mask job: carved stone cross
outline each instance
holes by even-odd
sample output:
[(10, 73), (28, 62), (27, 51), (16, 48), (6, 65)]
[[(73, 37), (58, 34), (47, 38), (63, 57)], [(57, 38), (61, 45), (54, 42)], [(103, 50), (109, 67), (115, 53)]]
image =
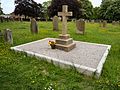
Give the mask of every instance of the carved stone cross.
[(62, 16), (62, 35), (66, 35), (67, 33), (67, 16), (72, 16), (72, 12), (68, 12), (68, 6), (67, 5), (63, 5), (62, 8), (62, 12), (58, 12), (58, 16)]

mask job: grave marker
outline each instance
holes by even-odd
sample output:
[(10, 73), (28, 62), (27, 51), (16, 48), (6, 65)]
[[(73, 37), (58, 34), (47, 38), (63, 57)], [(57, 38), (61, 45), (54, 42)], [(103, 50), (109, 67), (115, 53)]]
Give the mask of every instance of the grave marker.
[(54, 16), (53, 19), (53, 29), (54, 31), (58, 31), (59, 30), (58, 25), (58, 20), (59, 22), (58, 17), (59, 16)]
[(38, 26), (36, 21), (35, 18), (32, 18), (31, 21), (31, 33), (34, 34), (38, 34)]
[(63, 5), (62, 8), (62, 12), (58, 12), (58, 16), (62, 16), (62, 34), (60, 34), (58, 39), (56, 39), (56, 48), (62, 50), (67, 51), (67, 52), (73, 49), (73, 47), (74, 49), (76, 45), (77, 44), (73, 43), (73, 39), (69, 37), (71, 36), (68, 34), (67, 33), (67, 16), (72, 16), (72, 12), (68, 12), (68, 6), (67, 5)]
[(107, 21), (104, 20), (103, 23), (103, 28), (106, 28), (107, 26)]
[(5, 29), (4, 32), (4, 39), (6, 43), (13, 44), (13, 42), (12, 31), (9, 29)]
[(77, 30), (76, 31), (77, 34), (84, 34), (85, 32), (85, 23), (84, 19), (79, 19), (81, 20), (77, 20), (76, 23)]

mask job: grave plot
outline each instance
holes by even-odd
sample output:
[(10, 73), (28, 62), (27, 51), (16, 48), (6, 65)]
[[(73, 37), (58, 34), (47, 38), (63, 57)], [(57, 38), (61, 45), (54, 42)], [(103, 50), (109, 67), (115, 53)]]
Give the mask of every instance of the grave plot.
[(72, 49), (70, 52), (66, 52), (62, 50), (56, 49), (51, 49), (51, 48), (48, 44), (49, 40), (51, 40), (55, 41), (57, 39), (53, 38), (47, 38), (40, 40), (36, 41), (21, 45), (13, 47), (11, 47), (12, 50), (25, 52), (30, 55), (33, 56), (39, 57), (40, 58), (44, 58), (49, 62), (53, 62), (53, 64), (58, 65), (61, 67), (66, 67), (68, 68), (72, 66), (76, 67), (76, 68), (79, 72), (84, 74), (87, 75), (92, 76), (93, 74), (97, 77), (99, 77), (101, 73), (103, 65), (105, 61), (109, 51), (111, 47), (110, 45), (106, 45), (100, 44), (90, 43), (78, 41), (74, 41), (76, 44), (76, 48)]

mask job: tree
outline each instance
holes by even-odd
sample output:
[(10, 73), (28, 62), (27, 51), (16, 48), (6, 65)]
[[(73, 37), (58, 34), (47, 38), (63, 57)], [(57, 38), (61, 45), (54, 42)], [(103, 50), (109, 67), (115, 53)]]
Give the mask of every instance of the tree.
[(72, 11), (73, 13), (72, 19), (73, 18), (80, 18), (81, 17), (83, 12), (82, 11), (82, 6), (80, 2), (77, 1), (79, 0), (52, 0), (51, 4), (48, 8), (49, 17), (52, 17), (59, 14), (57, 13), (62, 11), (62, 5), (68, 5), (69, 11)]
[(19, 16), (24, 15), (25, 15), (26, 18), (26, 16), (33, 17), (38, 17), (42, 16), (42, 5), (41, 4), (37, 4), (35, 1), (31, 0), (15, 0), (15, 5), (16, 3), (15, 10), (14, 11), (15, 15), (21, 15)]
[(92, 19), (93, 13), (93, 7), (92, 3), (88, 0), (78, 0), (81, 1), (82, 5), (82, 8), (84, 11), (82, 18), (87, 19)]
[(45, 2), (44, 1), (42, 5), (43, 7), (44, 19), (45, 17), (47, 22), (48, 17), (49, 19), (48, 12), (48, 7), (50, 6), (51, 2), (51, 0)]
[(0, 15), (3, 14), (2, 8), (0, 8)]
[(0, 3), (0, 15), (4, 13), (3, 12), (1, 6), (1, 1)]
[(109, 20), (109, 21), (116, 20), (120, 20), (120, 0), (102, 0), (102, 2), (99, 12), (101, 20), (102, 19)]
[(108, 7), (106, 11), (106, 15), (105, 18), (107, 18), (109, 20), (116, 20), (114, 21), (120, 20), (120, 0), (114, 0), (116, 1), (112, 1), (114, 2)]
[(94, 8), (93, 9), (93, 14), (92, 18), (96, 20), (99, 19), (100, 15), (99, 13), (100, 7), (96, 7)]
[(24, 17), (28, 16), (31, 17), (31, 25), (30, 26), (32, 27), (30, 27), (32, 35), (33, 34), (37, 34), (38, 32), (38, 27), (37, 23), (35, 19), (35, 17), (39, 17), (42, 16), (42, 5), (41, 4), (37, 4), (35, 1), (31, 0), (15, 0), (15, 4), (17, 4), (14, 11), (15, 15), (21, 15), (19, 16), (24, 15), (26, 16)]

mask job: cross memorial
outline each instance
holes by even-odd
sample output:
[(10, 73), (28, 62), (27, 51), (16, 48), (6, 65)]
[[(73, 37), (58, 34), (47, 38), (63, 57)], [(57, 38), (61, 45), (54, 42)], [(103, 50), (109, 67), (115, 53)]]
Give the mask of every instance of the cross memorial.
[(72, 37), (71, 39), (69, 34), (67, 34), (67, 16), (72, 16), (72, 12), (68, 12), (68, 6), (67, 5), (63, 5), (62, 8), (62, 12), (58, 12), (58, 16), (62, 16), (62, 34), (60, 34), (58, 39), (56, 39), (56, 48), (62, 50), (66, 51), (67, 52), (71, 50), (76, 47), (76, 44), (74, 43)]
[(67, 16), (72, 16), (72, 12), (68, 12), (68, 6), (67, 5), (63, 5), (62, 8), (62, 12), (58, 12), (58, 16), (62, 16), (62, 35), (66, 35), (67, 33)]

